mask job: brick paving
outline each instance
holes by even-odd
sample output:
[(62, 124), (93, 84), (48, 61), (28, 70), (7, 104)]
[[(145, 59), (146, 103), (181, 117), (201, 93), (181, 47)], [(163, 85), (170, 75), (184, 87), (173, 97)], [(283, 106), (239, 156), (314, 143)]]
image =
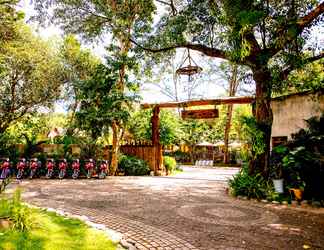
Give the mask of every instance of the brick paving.
[(109, 177), (105, 180), (36, 180), (25, 180), (19, 184), (24, 190), (24, 199), (34, 205), (59, 209), (72, 214), (86, 216), (93, 222), (102, 224), (125, 235), (123, 236), (134, 241), (138, 249), (302, 249), (304, 244), (316, 249), (324, 249), (324, 214), (316, 209), (317, 213), (296, 210), (285, 207), (235, 199), (230, 197), (226, 193), (226, 181), (238, 170), (234, 168), (203, 169), (186, 167), (184, 173), (173, 177)]

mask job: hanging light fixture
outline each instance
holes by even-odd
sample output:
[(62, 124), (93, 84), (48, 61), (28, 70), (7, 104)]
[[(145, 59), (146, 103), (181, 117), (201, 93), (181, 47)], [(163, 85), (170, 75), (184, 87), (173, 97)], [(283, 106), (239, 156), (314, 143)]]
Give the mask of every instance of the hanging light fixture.
[[(176, 71), (176, 74), (181, 75), (186, 75), (189, 77), (189, 81), (193, 80), (192, 79), (192, 76), (198, 74), (202, 71), (202, 68), (196, 64), (190, 54), (190, 50), (188, 48), (187, 50), (187, 55), (186, 57), (180, 66)], [(188, 60), (188, 64), (186, 66), (185, 64)]]
[(188, 91), (188, 99), (192, 99), (191, 98), (192, 91), (195, 85), (195, 78), (194, 76), (199, 74), (202, 70), (202, 68), (196, 64), (190, 54), (190, 50), (188, 48), (184, 53), (183, 59), (184, 57), (184, 59), (177, 70), (176, 69), (176, 74), (179, 78), (182, 76), (188, 76), (187, 86), (184, 91)]

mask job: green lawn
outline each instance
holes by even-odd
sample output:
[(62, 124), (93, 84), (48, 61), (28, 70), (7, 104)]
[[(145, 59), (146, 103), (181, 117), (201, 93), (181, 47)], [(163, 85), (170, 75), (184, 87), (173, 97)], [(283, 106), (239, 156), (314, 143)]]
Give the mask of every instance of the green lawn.
[(32, 209), (33, 223), (32, 229), (27, 232), (20, 232), (13, 230), (5, 230), (0, 228), (0, 249), (9, 250), (68, 250), (85, 250), (116, 249), (116, 244), (112, 243), (102, 232), (89, 228), (86, 224), (79, 220), (66, 218), (58, 215), (52, 212), (47, 212), (37, 209)]

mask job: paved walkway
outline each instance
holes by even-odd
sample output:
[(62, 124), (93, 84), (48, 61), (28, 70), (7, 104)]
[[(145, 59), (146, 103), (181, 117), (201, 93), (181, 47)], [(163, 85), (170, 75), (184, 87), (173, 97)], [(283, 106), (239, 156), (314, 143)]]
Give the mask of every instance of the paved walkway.
[(108, 227), (122, 233), (127, 237), (135, 241), (138, 248), (143, 249), (285, 249), (303, 249), (304, 245), (310, 246), (314, 249), (324, 249), (324, 214), (301, 211), (283, 207), (236, 199), (229, 197), (226, 193), (226, 181), (238, 170), (233, 168), (205, 169), (184, 167), (184, 173), (171, 177), (110, 177), (105, 180), (24, 180), (20, 185), (25, 189), (24, 198), (29, 202), (39, 206), (55, 208), (78, 215), (88, 216), (92, 222), (104, 224)]

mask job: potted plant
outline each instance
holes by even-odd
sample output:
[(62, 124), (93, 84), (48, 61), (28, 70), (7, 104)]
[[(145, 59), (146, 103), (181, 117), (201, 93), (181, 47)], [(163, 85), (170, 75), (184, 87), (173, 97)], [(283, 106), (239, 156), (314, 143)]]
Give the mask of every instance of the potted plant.
[(273, 182), (274, 188), (277, 193), (284, 193), (283, 176), (283, 163), (282, 161), (284, 156), (287, 152), (288, 151), (287, 147), (281, 145), (274, 148), (273, 149), (271, 153), (270, 164), (270, 176)]

